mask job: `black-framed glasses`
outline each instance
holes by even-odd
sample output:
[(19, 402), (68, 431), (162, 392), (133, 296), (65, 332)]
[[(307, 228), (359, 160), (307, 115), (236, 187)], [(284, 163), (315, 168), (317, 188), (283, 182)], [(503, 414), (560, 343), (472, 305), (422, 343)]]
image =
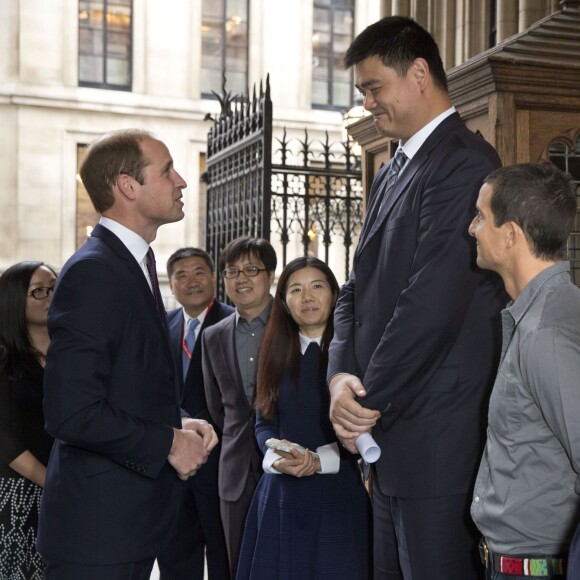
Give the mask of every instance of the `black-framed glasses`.
[(234, 267), (230, 267), (223, 270), (222, 274), (224, 278), (231, 279), (237, 278), (242, 273), (247, 277), (255, 277), (261, 272), (268, 270), (264, 268), (259, 268), (256, 266), (245, 266), (241, 269)]
[(27, 295), (32, 297), (37, 300), (45, 299), (54, 292), (54, 286), (49, 287), (37, 287), (29, 291)]

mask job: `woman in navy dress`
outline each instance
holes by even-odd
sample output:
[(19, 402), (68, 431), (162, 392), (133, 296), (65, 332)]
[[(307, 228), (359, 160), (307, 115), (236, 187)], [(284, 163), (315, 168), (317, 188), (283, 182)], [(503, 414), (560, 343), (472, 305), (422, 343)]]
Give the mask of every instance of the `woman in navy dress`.
[[(256, 436), (264, 455), (264, 474), (256, 489), (246, 522), (237, 579), (266, 580), (366, 580), (370, 577), (371, 523), (370, 504), (355, 458), (339, 445), (328, 417), (329, 399), (326, 378), (328, 347), (333, 335), (332, 316), (339, 288), (333, 273), (325, 263), (315, 258), (297, 258), (289, 263), (282, 272), (260, 352), (256, 396)], [(270, 437), (298, 444), (306, 448), (305, 454), (295, 449), (288, 452), (267, 448), (266, 442)]]
[(49, 456), (53, 440), (44, 430), (44, 417), (42, 408), (44, 361), (49, 342), (47, 323), (47, 313), (56, 279), (56, 271), (41, 262), (21, 262), (10, 267), (0, 277), (0, 345), (5, 354), (4, 367), (0, 372), (0, 580), (42, 580), (45, 568), (35, 547), (40, 501)]

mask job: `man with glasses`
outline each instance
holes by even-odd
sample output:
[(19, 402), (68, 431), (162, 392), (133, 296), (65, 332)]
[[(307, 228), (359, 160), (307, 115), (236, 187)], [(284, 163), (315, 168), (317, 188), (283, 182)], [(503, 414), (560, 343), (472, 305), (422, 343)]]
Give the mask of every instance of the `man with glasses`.
[(220, 508), (228, 552), (231, 576), (235, 578), (245, 520), (255, 487), (262, 473), (261, 465), (262, 455), (255, 440), (253, 404), (258, 364), (258, 352), (271, 309), (270, 288), (273, 282), (277, 259), (273, 248), (267, 240), (242, 237), (229, 243), (219, 257), (219, 268), (224, 278), (226, 294), (236, 307), (236, 312), (205, 331), (202, 338), (202, 364), (205, 389), (209, 412), (219, 431), (223, 433), (222, 447), (219, 465), (218, 488), (220, 499)]

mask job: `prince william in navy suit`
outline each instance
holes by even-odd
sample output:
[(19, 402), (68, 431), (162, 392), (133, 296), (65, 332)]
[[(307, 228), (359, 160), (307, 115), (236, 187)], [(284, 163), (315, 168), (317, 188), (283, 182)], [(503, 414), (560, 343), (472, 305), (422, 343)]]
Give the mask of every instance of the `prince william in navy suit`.
[(159, 290), (154, 256), (150, 245), (161, 225), (183, 219), (182, 190), (187, 184), (175, 169), (167, 146), (150, 134), (140, 130), (122, 130), (104, 135), (89, 146), (79, 173), (96, 210), (103, 216), (88, 240), (64, 266), (57, 283), (48, 316), (48, 326), (51, 337), (44, 377), (44, 411), (47, 430), (55, 439), (48, 466), (41, 506), (37, 547), (47, 565), (45, 575), (46, 580), (148, 580), (154, 561), (166, 542), (178, 510), (181, 485), (197, 472), (218, 440), (209, 422), (181, 417), (179, 386), (169, 342), (166, 315)]

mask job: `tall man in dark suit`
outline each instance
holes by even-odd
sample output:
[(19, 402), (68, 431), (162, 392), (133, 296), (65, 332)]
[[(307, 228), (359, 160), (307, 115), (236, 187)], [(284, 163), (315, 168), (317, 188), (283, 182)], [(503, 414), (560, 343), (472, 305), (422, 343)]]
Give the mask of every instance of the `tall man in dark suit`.
[(401, 140), (394, 160), (379, 171), (370, 190), (368, 211), (355, 255), (352, 273), (342, 290), (335, 312), (335, 336), (330, 348), (329, 381), (332, 420), (339, 437), (352, 452), (357, 434), (370, 429), (382, 450), (373, 487), (375, 580), (384, 578), (443, 579), (470, 579), (478, 576), (476, 531), (469, 520), (470, 494), (485, 436), (485, 407), (496, 369), (499, 346), (499, 311), (507, 299), (497, 278), (476, 269), (474, 245), (465, 231), (474, 214), (478, 191), (486, 174), (501, 164), (495, 150), (483, 139), (467, 129), (450, 103), (444, 69), (434, 39), (412, 19), (390, 16), (368, 27), (355, 39), (345, 55), (346, 66), (355, 68), (355, 82), (380, 134)]
[(208, 329), (203, 336), (202, 364), (207, 401), (210, 414), (218, 429), (223, 434), (219, 468), (218, 484), (222, 521), (224, 528), (232, 578), (235, 578), (245, 520), (254, 490), (262, 472), (262, 455), (257, 445), (254, 431), (255, 415), (253, 408), (259, 349), (271, 308), (270, 286), (273, 282), (277, 262), (276, 253), (267, 240), (244, 237), (230, 242), (219, 256), (219, 269), (224, 277), (226, 293), (236, 307), (235, 313)]
[(80, 173), (95, 208), (103, 216), (89, 239), (62, 268), (47, 320), (52, 340), (47, 354), (44, 407), (47, 431), (56, 439), (49, 461), (40, 514), (38, 548), (47, 564), (45, 579), (52, 580), (148, 580), (155, 558), (163, 546), (178, 511), (181, 482), (194, 475), (218, 440), (209, 422), (180, 417), (178, 386), (152, 251), (149, 246), (161, 225), (183, 219), (182, 189), (187, 185), (175, 169), (167, 147), (148, 133), (136, 129), (108, 133), (89, 146)]
[[(202, 249), (189, 247), (179, 249), (168, 258), (167, 267), (170, 288), (181, 306), (168, 312), (169, 328), (172, 348), (178, 373), (182, 378), (182, 407), (190, 416), (211, 421), (207, 407), (201, 363), (201, 336), (206, 329), (233, 313), (233, 308), (216, 300), (215, 295), (216, 276), (214, 262), (210, 255)], [(199, 580), (204, 578), (204, 552), (206, 552), (209, 580), (226, 580), (230, 578), (226, 546), (220, 515), (218, 488), (218, 464), (220, 449), (219, 443), (203, 467), (198, 470), (195, 477), (188, 480), (183, 491), (178, 517), (167, 547), (158, 558), (161, 580)]]

